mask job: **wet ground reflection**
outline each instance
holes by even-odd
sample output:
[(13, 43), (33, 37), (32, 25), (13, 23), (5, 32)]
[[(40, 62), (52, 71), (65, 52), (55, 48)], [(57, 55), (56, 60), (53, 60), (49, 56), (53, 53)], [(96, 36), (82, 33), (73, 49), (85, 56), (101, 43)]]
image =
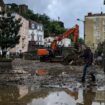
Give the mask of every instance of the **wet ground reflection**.
[(105, 105), (105, 88), (97, 89), (97, 87), (93, 87), (83, 88), (85, 87), (77, 88), (62, 88), (64, 89), (58, 88), (49, 88), (37, 89), (33, 87), (35, 86), (20, 86), (22, 85), (15, 86), (11, 86), (7, 85), (9, 86), (0, 86), (0, 105)]

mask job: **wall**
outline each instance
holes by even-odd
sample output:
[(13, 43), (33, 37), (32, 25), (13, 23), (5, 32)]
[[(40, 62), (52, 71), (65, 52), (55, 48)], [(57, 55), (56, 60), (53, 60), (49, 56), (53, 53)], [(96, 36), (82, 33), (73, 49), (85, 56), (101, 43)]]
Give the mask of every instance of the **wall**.
[(89, 16), (85, 17), (85, 33), (86, 37), (85, 38), (85, 43), (89, 46), (90, 46), (92, 50), (93, 48), (93, 50), (97, 48), (98, 43), (103, 42), (105, 38), (105, 15), (98, 15), (100, 16), (97, 15), (95, 16)]
[(19, 42), (19, 44), (18, 44), (13, 48), (9, 51), (12, 52), (27, 52), (28, 48), (28, 41), (29, 27), (29, 21), (24, 18), (18, 14), (14, 13), (13, 15), (14, 15), (16, 19), (22, 18), (21, 19), (22, 27), (20, 28), (19, 35), (21, 36)]
[(28, 40), (31, 41), (35, 41), (37, 45), (44, 45), (44, 34), (43, 25), (33, 21), (30, 21), (29, 26), (29, 33)]

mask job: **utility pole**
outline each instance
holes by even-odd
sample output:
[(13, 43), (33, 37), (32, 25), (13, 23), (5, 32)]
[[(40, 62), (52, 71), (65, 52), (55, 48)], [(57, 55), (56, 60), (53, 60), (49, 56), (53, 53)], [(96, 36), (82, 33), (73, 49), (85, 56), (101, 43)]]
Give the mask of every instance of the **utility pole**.
[(58, 21), (60, 21), (60, 17), (58, 15)]
[[(103, 48), (103, 68), (105, 74), (105, 41), (104, 39)], [(105, 6), (105, 0), (104, 1), (103, 5), (104, 4)]]
[(83, 23), (84, 33), (84, 42), (85, 40), (85, 35), (86, 37), (85, 32), (85, 20), (80, 20), (82, 19), (77, 18), (77, 21), (81, 21)]

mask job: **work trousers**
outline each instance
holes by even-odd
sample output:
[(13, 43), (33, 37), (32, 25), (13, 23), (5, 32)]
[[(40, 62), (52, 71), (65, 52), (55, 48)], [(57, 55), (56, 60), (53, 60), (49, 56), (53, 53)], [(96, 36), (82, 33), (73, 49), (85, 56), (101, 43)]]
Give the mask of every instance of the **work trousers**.
[(85, 79), (88, 67), (91, 66), (89, 64), (85, 64), (83, 69), (83, 73), (82, 80), (85, 81)]

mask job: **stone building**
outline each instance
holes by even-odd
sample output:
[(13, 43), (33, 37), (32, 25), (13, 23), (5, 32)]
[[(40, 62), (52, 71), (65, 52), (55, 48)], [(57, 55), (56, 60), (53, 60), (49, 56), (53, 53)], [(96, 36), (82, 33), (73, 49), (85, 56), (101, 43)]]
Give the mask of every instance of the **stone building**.
[(89, 13), (87, 13), (89, 14), (85, 16), (85, 43), (93, 49), (93, 50), (97, 48), (98, 43), (103, 42), (105, 39), (105, 13), (101, 13), (103, 12), (95, 14)]
[(20, 5), (19, 6), (19, 14), (25, 14), (27, 12), (28, 8), (28, 6), (24, 4)]
[(5, 4), (5, 8), (6, 12), (15, 12), (21, 14), (25, 14), (27, 12), (28, 8), (28, 6), (24, 4), (20, 5), (13, 3), (9, 4)]

